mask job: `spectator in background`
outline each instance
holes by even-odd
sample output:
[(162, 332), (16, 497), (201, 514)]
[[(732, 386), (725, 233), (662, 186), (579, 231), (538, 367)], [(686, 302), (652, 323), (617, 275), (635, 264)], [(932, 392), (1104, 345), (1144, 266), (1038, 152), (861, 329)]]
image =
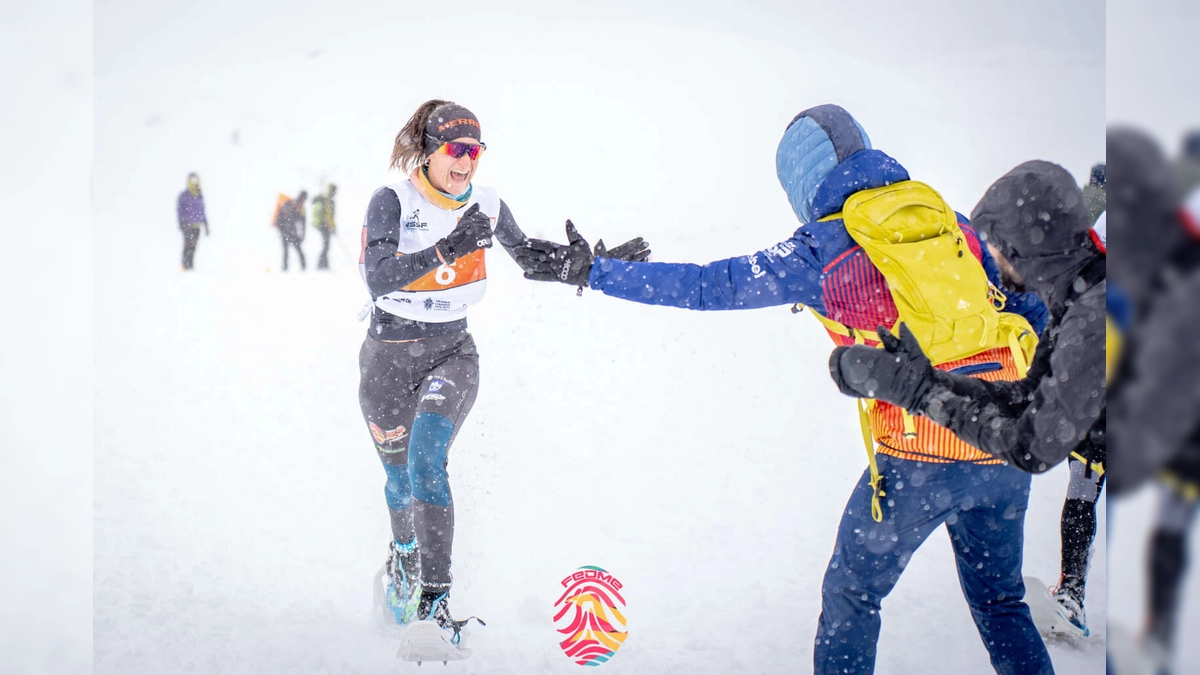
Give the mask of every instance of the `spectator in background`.
[(1125, 249), (1112, 263), (1116, 286), (1109, 292), (1110, 305), (1115, 295), (1124, 301), (1129, 318), (1118, 373), (1111, 386), (1115, 420), (1110, 432), (1114, 436), (1116, 467), (1111, 473), (1113, 496), (1122, 498), (1147, 482), (1156, 483), (1158, 504), (1146, 557), (1148, 584), (1145, 631), (1139, 643), (1149, 672), (1170, 673), (1179, 638), (1180, 615), (1189, 564), (1190, 533), (1194, 528), (1200, 495), (1200, 388), (1200, 343), (1191, 338), (1200, 330), (1200, 306), (1195, 302), (1200, 286), (1200, 197), (1179, 204), (1183, 189), (1195, 193), (1200, 183), (1200, 130), (1185, 137), (1183, 151), (1173, 167), (1154, 138), (1140, 131), (1126, 128), (1109, 131), (1108, 155), (1116, 158), (1120, 190), (1106, 219)]
[(177, 215), (178, 225), (184, 237), (184, 245), (182, 257), (182, 271), (193, 270), (194, 254), (202, 226), (207, 237), (209, 232), (202, 192), (197, 174), (193, 172), (188, 175), (186, 189), (180, 193), (177, 199)]
[(278, 210), (274, 224), (279, 231), (283, 248), (283, 258), (282, 271), (288, 271), (289, 248), (294, 246), (298, 255), (302, 271), (306, 269), (306, 261), (301, 246), (305, 233), (305, 202), (307, 198), (307, 192), (302, 190), (295, 199), (284, 201)]
[(1157, 477), (1191, 440), (1200, 440), (1196, 411), (1200, 409), (1200, 341), (1190, 338), (1200, 332), (1200, 306), (1195, 300), (1200, 291), (1200, 248), (1187, 211), (1180, 208), (1176, 173), (1156, 140), (1143, 132), (1128, 128), (1113, 128), (1108, 132), (1107, 155), (1113, 158), (1120, 188), (1106, 214), (1107, 234), (1119, 244), (1121, 253), (1108, 263), (1117, 290), (1128, 305), (1130, 329), (1124, 340), (1122, 362), (1109, 394), (1114, 400), (1114, 423), (1107, 432), (1115, 439), (1107, 486), (1113, 497), (1121, 497)]
[(1100, 214), (1104, 212), (1106, 207), (1106, 163), (1098, 163), (1091, 168), (1089, 182), (1082, 188), (1088, 213), (1088, 222), (1094, 224), (1097, 220)]
[(312, 199), (312, 225), (322, 236), (322, 249), (317, 264), (317, 269), (329, 269), (328, 253), (331, 235), (336, 233), (335, 210), (335, 203), (334, 199), (337, 189), (335, 184), (330, 183), (327, 187), (325, 194), (319, 194)]

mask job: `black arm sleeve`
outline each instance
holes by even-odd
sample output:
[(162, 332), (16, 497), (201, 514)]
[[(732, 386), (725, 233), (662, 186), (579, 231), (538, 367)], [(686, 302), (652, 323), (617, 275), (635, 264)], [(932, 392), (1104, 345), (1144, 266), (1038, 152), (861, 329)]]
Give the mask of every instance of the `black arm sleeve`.
[(501, 199), (499, 215), (494, 230), (494, 234), (508, 254), (515, 259), (514, 249), (525, 241), (526, 237), (522, 230), (520, 229), (507, 205)]
[(1104, 287), (1102, 283), (1081, 297), (1064, 317), (1057, 337), (1052, 344), (1038, 348), (1038, 359), (1049, 366), (1031, 369), (1031, 375), (1018, 383), (991, 383), (939, 371), (935, 373), (933, 386), (924, 401), (923, 413), (967, 442), (1028, 472), (1041, 473), (1056, 465), (1089, 436), (1090, 430), (1105, 408), (1105, 359)]
[(398, 197), (392, 189), (384, 187), (376, 191), (369, 204), (364, 224), (364, 256), (365, 278), (373, 299), (401, 289), (439, 266), (440, 262), (434, 246), (409, 254), (398, 253), (397, 233), (400, 227), (401, 209)]
[(1051, 342), (1043, 340), (1035, 352), (1033, 363), (1024, 379), (1013, 381), (990, 381), (957, 375), (934, 369), (931, 375), (933, 384), (928, 395), (923, 399), (918, 412), (929, 415), (928, 409), (938, 395), (943, 404), (948, 394), (971, 402), (969, 413), (973, 415), (976, 408), (993, 405), (1001, 416), (1014, 418), (1022, 414), (1032, 400), (1034, 392), (1041, 377), (1049, 371), (1050, 354), (1053, 349)]

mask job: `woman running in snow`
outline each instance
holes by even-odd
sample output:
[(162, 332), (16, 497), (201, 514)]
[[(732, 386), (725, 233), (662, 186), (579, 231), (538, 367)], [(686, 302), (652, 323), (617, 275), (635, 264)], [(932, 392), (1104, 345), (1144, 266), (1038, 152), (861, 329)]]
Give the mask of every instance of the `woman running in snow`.
[[(486, 284), (485, 251), (496, 237), (509, 254), (526, 239), (507, 206), (492, 189), (473, 185), (472, 180), (485, 150), (478, 119), (470, 110), (449, 101), (429, 100), (420, 106), (396, 137), (390, 165), (407, 173), (407, 179), (378, 189), (370, 200), (362, 232), (360, 271), (373, 299), (370, 329), (360, 351), (360, 406), (387, 475), (385, 492), (393, 537), (386, 569), (386, 603), (398, 624), (427, 619), (454, 633), (454, 643), (464, 621), (454, 621), (448, 610), (454, 518), (452, 497), (447, 473), (448, 451), (476, 399), (479, 383), (479, 358), (465, 318), (469, 307), (483, 297)], [(639, 261), (649, 254), (640, 238), (607, 253)]]

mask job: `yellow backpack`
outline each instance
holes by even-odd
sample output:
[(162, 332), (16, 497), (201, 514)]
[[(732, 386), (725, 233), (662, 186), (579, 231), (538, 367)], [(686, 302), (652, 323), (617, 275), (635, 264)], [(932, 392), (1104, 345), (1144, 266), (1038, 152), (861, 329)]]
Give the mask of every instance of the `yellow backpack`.
[[(853, 194), (846, 202), (841, 213), (830, 217), (843, 219), (846, 229), (886, 280), (900, 319), (890, 330), (897, 334), (900, 321), (907, 325), (935, 366), (999, 347), (1009, 347), (1019, 375), (1024, 376), (1037, 345), (1037, 336), (1024, 317), (1002, 311), (1006, 297), (991, 285), (980, 262), (972, 254), (952, 209), (934, 189), (917, 181), (906, 181)], [(872, 515), (877, 522), (882, 519), (879, 501), (885, 494), (875, 460), (874, 443), (869, 416), (873, 400), (859, 400), (859, 413), (870, 463), (873, 492)], [(818, 319), (832, 332), (852, 337), (857, 342), (878, 340), (875, 333), (847, 327), (817, 314)], [(904, 412), (906, 435), (912, 432), (911, 416)]]

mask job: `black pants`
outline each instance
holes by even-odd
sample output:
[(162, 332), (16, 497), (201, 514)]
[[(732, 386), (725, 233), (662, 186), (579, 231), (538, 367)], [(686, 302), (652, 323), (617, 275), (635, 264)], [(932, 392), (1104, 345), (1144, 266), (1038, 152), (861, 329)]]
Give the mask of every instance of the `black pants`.
[(301, 270), (306, 270), (306, 262), (305, 257), (300, 245), (301, 240), (291, 235), (281, 233), (281, 238), (283, 249), (283, 262), (282, 267), (283, 271), (288, 271), (289, 248), (294, 246), (300, 261)]
[(1188, 567), (1189, 534), (1200, 510), (1195, 493), (1200, 486), (1200, 446), (1194, 437), (1163, 473), (1163, 483), (1159, 488), (1160, 493), (1158, 511), (1147, 558), (1149, 580), (1147, 633), (1170, 651), (1175, 647), (1179, 615)]
[(476, 398), (479, 380), (478, 356), (473, 338), (465, 331), (407, 342), (381, 342), (368, 335), (360, 350), (360, 406), (387, 477), (385, 492), (394, 539), (403, 545), (415, 540), (420, 553), (421, 585), (428, 590), (448, 589), (451, 584), (450, 567), (454, 527), (453, 502), (448, 479), (448, 451)]
[(184, 244), (182, 258), (182, 266), (185, 270), (189, 270), (193, 269), (194, 256), (198, 240), (200, 236), (200, 228), (192, 226), (183, 226), (182, 231), (184, 239)]
[(323, 245), (318, 261), (317, 266), (318, 269), (328, 269), (329, 267), (328, 255), (330, 244), (330, 239), (331, 235), (328, 229), (323, 228), (319, 230), (322, 237)]
[(1104, 487), (1105, 475), (1091, 470), (1076, 459), (1070, 458), (1068, 462), (1070, 470), (1068, 490), (1061, 514), (1060, 527), (1061, 554), (1060, 558), (1061, 570), (1060, 586), (1065, 587), (1082, 604), (1085, 594), (1085, 587), (1090, 558), (1097, 527), (1096, 504)]

